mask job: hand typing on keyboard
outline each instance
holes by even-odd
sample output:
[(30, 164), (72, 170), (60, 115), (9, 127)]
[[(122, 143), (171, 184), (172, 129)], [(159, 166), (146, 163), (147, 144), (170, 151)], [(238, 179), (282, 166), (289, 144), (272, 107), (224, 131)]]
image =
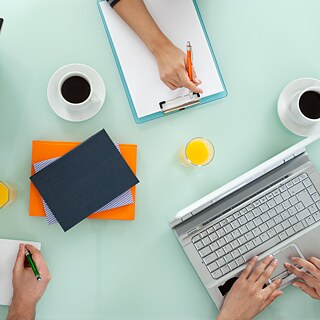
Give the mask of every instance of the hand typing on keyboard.
[(297, 281), (292, 284), (310, 296), (315, 299), (320, 300), (320, 260), (314, 257), (312, 257), (307, 260), (296, 257), (291, 258), (293, 263), (303, 268), (308, 272), (300, 270), (294, 266), (288, 263), (285, 263), (285, 267), (286, 267), (288, 271), (296, 275), (301, 281)]
[(258, 257), (253, 257), (248, 264), (232, 287), (230, 291), (227, 295), (221, 310), (216, 320), (250, 320), (270, 304), (278, 297), (282, 294), (282, 291), (277, 290), (281, 284), (281, 279), (277, 279), (265, 288), (264, 286), (276, 268), (279, 261), (274, 260), (272, 256), (267, 256), (255, 267)]

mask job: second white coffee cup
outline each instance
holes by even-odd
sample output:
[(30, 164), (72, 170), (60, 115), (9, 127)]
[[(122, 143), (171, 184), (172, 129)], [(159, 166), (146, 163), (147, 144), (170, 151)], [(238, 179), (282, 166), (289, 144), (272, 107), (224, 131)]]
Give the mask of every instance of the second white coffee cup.
[[(320, 123), (320, 87), (316, 86), (311, 86), (313, 87), (308, 87), (301, 91), (300, 91), (293, 96), (291, 103), (291, 110), (293, 118), (295, 122), (301, 125), (308, 126)], [(312, 111), (312, 116), (310, 112), (306, 112), (303, 105), (303, 99), (302, 95), (311, 94), (315, 96), (319, 95), (319, 102), (317, 101), (318, 99), (313, 99), (314, 103), (307, 106), (310, 111)]]

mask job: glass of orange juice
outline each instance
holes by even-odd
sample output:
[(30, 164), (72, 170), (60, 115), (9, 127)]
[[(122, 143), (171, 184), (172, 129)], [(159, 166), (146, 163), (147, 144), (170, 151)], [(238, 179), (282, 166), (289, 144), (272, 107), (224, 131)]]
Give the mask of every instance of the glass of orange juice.
[(215, 151), (214, 147), (210, 141), (201, 137), (198, 137), (191, 140), (181, 149), (179, 153), (179, 157), (181, 164), (187, 167), (193, 166), (197, 167), (201, 167), (206, 165), (210, 163), (214, 157)]
[(16, 198), (16, 191), (12, 185), (6, 182), (0, 181), (0, 209), (4, 208), (8, 206), (12, 203), (13, 203)]

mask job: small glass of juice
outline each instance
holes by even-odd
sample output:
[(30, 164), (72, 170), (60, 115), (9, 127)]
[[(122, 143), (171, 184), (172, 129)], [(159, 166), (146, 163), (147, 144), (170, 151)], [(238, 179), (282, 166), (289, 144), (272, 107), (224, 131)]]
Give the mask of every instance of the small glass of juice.
[(12, 203), (13, 203), (16, 198), (16, 191), (12, 185), (8, 183), (1, 181), (0, 182), (0, 209), (4, 208), (8, 206)]
[(209, 140), (199, 137), (198, 137), (189, 141), (186, 146), (181, 149), (179, 153), (179, 157), (181, 164), (187, 167), (193, 166), (197, 167), (201, 167), (209, 164), (212, 160), (215, 154), (215, 150), (212, 144)]

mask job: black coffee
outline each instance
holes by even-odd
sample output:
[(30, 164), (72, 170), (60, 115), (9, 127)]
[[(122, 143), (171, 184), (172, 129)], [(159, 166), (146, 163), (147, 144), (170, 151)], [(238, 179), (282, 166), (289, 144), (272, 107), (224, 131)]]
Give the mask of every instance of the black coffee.
[(61, 88), (61, 93), (65, 100), (71, 103), (75, 104), (80, 103), (84, 101), (89, 97), (91, 90), (89, 82), (87, 80), (80, 76), (72, 76), (64, 81)]
[(320, 117), (320, 94), (316, 92), (312, 91), (305, 91), (301, 96), (299, 102), (299, 107), (304, 116), (311, 119), (319, 119)]

